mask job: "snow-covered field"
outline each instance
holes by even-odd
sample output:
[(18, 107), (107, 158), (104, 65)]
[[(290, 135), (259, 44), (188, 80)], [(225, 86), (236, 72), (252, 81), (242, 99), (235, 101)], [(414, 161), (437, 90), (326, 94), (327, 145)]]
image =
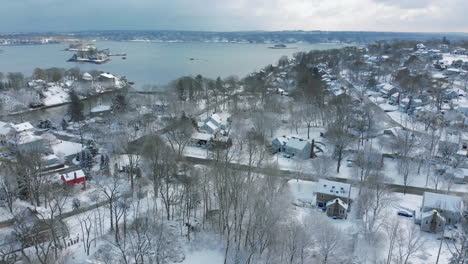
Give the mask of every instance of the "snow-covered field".
[(45, 97), (43, 101), (46, 106), (50, 106), (65, 103), (69, 101), (69, 94), (61, 87), (57, 85), (49, 87), (43, 92), (43, 93)]

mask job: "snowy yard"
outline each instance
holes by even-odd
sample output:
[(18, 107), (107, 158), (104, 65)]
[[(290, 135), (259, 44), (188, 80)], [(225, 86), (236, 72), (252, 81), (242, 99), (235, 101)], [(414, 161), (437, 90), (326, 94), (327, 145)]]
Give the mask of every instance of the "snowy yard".
[(43, 101), (46, 106), (50, 106), (65, 103), (69, 101), (69, 94), (61, 87), (57, 85), (55, 85), (51, 87), (48, 87), (44, 93), (43, 93), (45, 97)]

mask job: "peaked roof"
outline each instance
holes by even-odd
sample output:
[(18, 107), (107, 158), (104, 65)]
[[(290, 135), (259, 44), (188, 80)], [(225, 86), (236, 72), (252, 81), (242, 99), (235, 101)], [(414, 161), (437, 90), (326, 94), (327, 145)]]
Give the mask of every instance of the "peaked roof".
[(338, 198), (334, 198), (336, 199), (331, 200), (328, 202), (326, 204), (327, 207), (332, 205), (337, 202), (338, 202), (338, 204), (344, 208), (346, 210), (348, 209), (348, 205), (340, 199)]
[(437, 210), (433, 209), (433, 210), (428, 211), (421, 214), (421, 218), (423, 219), (428, 217), (432, 217), (432, 216), (434, 213), (440, 218), (445, 221), (445, 219)]
[(318, 193), (328, 194), (340, 197), (347, 198), (349, 197), (351, 188), (351, 185), (349, 184), (338, 182), (321, 179), (319, 179), (317, 190)]
[(32, 130), (33, 128), (33, 127), (29, 122), (25, 122), (23, 123), (17, 124), (12, 126), (15, 131), (18, 132), (23, 132), (28, 130)]
[(430, 208), (433, 209), (437, 209), (455, 212), (459, 212), (463, 209), (463, 205), (462, 200), (460, 197), (453, 196), (442, 194), (427, 192), (425, 192), (423, 196), (423, 202), (422, 207)]
[(68, 181), (76, 179), (75, 178), (75, 174), (76, 172), (76, 177), (77, 179), (82, 178), (86, 177), (85, 176), (84, 172), (80, 169), (80, 170), (75, 171), (63, 174), (62, 175), (63, 179), (68, 182)]
[(287, 141), (286, 146), (292, 148), (302, 150), (307, 147), (308, 144), (311, 144), (306, 140), (293, 137)]

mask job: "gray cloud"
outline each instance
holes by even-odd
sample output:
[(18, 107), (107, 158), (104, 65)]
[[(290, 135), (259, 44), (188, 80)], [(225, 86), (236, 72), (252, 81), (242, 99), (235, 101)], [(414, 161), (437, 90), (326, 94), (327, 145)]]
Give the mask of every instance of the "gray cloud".
[(329, 0), (325, 1), (317, 0), (178, 0), (78, 0), (74, 1), (64, 0), (20, 0), (10, 1), (4, 0), (0, 12), (0, 32), (23, 31), (68, 31), (98, 29), (165, 29), (230, 31), (239, 30), (291, 30), (295, 29), (314, 30), (367, 30), (390, 31), (468, 31), (468, 21), (463, 13), (468, 7), (468, 0), (447, 0), (443, 1), (427, 0)]

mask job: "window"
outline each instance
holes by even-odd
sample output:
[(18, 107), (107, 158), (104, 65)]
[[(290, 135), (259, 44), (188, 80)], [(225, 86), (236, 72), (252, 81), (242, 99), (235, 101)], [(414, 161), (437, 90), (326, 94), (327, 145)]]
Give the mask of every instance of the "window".
[(340, 212), (340, 214), (344, 214), (345, 213), (343, 209), (341, 209)]

